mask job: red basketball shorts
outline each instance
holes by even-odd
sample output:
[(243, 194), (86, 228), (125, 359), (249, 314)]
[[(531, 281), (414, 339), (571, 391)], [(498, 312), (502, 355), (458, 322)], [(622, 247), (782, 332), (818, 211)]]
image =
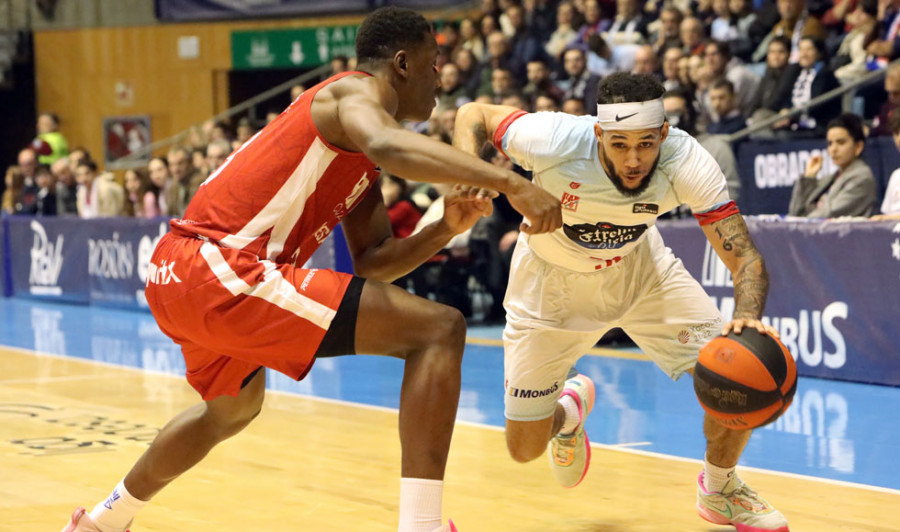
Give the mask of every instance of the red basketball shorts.
[(180, 345), (185, 358), (187, 381), (207, 400), (223, 395), (237, 396), (245, 378), (262, 366), (271, 368), (298, 380), (303, 378), (311, 368), (317, 349), (330, 325), (353, 276), (328, 270), (302, 269), (261, 259), (252, 253), (223, 247), (192, 237), (169, 233), (161, 239), (151, 258), (146, 290), (148, 304), (162, 331)]

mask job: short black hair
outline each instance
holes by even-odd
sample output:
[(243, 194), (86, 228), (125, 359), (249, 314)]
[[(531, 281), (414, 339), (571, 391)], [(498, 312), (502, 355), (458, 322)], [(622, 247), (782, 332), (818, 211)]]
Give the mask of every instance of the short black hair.
[(732, 56), (731, 48), (729, 43), (724, 41), (712, 39), (707, 42), (706, 46), (707, 48), (711, 46), (715, 48), (723, 58), (726, 63), (731, 60)]
[(800, 40), (801, 42), (805, 40), (809, 41), (813, 44), (816, 49), (819, 56), (819, 61), (823, 61), (827, 63), (829, 58), (827, 48), (824, 40), (814, 36), (810, 35), (803, 35)]
[(778, 43), (782, 45), (782, 47), (790, 53), (792, 47), (792, 43), (790, 38), (784, 35), (779, 35), (774, 37), (773, 37), (769, 43), (770, 46), (773, 43)]
[(663, 86), (652, 74), (636, 74), (629, 72), (616, 72), (603, 78), (597, 89), (597, 104), (605, 104), (652, 101), (659, 98), (666, 92)]
[(855, 142), (864, 142), (866, 137), (862, 119), (857, 115), (850, 113), (844, 113), (828, 122), (826, 129), (837, 128), (844, 128)]
[(730, 94), (734, 95), (735, 91), (734, 84), (729, 80), (723, 77), (720, 77), (713, 80), (710, 84), (709, 90), (716, 89), (727, 89)]
[(410, 9), (392, 7), (378, 8), (367, 16), (358, 29), (355, 45), (358, 64), (388, 59), (392, 58), (397, 51), (408, 47), (422, 45), (426, 40), (426, 36), (432, 32), (432, 24), (420, 14)]

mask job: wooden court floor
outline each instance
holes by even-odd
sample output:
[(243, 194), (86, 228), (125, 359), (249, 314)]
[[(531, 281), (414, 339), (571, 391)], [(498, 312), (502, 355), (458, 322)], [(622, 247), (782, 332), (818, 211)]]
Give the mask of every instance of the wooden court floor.
[[(270, 392), (261, 416), (243, 433), (218, 447), (203, 463), (168, 487), (138, 516), (133, 532), (178, 531), (384, 531), (395, 531), (399, 482), (399, 446), (394, 411)], [(62, 357), (33, 355), (20, 350), (0, 348), (0, 532), (59, 531), (76, 504), (91, 507), (110, 492), (160, 427), (173, 415), (198, 399), (183, 379)], [(515, 464), (506, 454), (502, 432), (488, 427), (459, 424), (455, 433), (445, 486), (444, 514), (454, 519), (462, 532), (502, 531), (553, 532), (696, 531), (733, 530), (705, 523), (694, 510), (698, 462), (595, 447), (591, 470), (581, 487), (567, 491), (556, 486), (543, 458), (527, 465)], [(899, 531), (900, 495), (888, 490), (868, 489), (798, 477), (744, 471), (741, 476), (787, 515), (793, 532), (855, 531), (876, 532)]]

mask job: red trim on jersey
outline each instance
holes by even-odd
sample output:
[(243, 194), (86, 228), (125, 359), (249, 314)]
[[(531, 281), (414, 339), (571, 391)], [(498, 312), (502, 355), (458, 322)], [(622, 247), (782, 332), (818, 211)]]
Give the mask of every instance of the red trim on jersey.
[(493, 145), (497, 148), (498, 151), (508, 158), (508, 155), (503, 151), (502, 144), (502, 139), (509, 127), (514, 121), (528, 113), (520, 110), (512, 113), (503, 119), (495, 131), (492, 140)]
[(702, 226), (717, 222), (740, 212), (734, 201), (729, 201), (729, 202), (713, 210), (704, 213), (694, 214), (701, 226)]

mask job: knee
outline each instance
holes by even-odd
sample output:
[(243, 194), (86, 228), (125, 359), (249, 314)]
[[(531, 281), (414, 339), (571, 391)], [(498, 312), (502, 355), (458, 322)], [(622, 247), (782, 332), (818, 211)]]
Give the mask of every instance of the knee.
[(435, 321), (436, 325), (433, 332), (432, 341), (436, 341), (448, 348), (453, 352), (458, 354), (460, 361), (465, 343), (466, 323), (462, 313), (456, 309), (448, 306), (442, 306), (441, 312)]

